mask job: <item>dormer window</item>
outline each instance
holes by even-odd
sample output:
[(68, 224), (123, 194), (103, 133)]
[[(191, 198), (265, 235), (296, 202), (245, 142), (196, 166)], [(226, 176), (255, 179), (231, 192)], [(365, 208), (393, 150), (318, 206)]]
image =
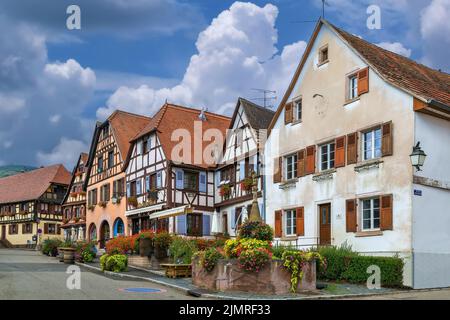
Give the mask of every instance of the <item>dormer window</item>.
[(328, 46), (327, 44), (326, 46), (322, 47), (319, 52), (319, 65), (321, 65), (327, 63), (329, 61)]

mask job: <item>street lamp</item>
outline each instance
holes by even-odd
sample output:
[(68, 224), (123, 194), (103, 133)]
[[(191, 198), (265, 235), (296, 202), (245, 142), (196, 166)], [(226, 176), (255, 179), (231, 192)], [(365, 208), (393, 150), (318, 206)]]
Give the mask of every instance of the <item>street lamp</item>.
[(416, 171), (421, 171), (420, 167), (422, 167), (423, 166), (427, 155), (425, 153), (421, 148), (420, 146), (420, 142), (418, 142), (414, 148), (413, 146), (413, 151), (410, 157), (413, 168), (414, 167), (418, 170)]

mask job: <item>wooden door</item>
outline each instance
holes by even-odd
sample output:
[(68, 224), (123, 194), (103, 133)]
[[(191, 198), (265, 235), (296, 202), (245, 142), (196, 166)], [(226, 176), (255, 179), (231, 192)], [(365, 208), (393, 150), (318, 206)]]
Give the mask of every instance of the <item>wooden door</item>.
[(331, 204), (323, 204), (319, 206), (320, 233), (319, 242), (320, 245), (330, 245), (331, 243)]
[(4, 225), (2, 225), (2, 229), (1, 240), (5, 240), (6, 238), (6, 226)]

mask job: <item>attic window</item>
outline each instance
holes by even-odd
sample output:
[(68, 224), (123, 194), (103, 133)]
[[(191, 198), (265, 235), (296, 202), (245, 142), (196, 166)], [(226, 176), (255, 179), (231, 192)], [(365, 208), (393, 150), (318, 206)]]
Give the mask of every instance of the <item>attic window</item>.
[(327, 63), (329, 60), (328, 49), (328, 45), (322, 47), (319, 52), (319, 65)]

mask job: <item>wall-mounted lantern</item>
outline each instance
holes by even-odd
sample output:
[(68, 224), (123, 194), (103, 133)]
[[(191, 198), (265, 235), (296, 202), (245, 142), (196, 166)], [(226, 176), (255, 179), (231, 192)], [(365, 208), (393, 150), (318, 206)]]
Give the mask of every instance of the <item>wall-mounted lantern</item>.
[(421, 171), (421, 169), (420, 169), (424, 164), (425, 160), (427, 156), (420, 146), (420, 142), (418, 142), (414, 148), (413, 146), (413, 151), (410, 157), (413, 168), (414, 167), (418, 170), (416, 171)]

